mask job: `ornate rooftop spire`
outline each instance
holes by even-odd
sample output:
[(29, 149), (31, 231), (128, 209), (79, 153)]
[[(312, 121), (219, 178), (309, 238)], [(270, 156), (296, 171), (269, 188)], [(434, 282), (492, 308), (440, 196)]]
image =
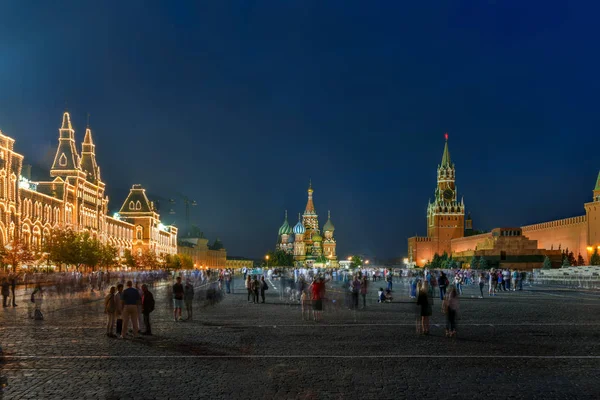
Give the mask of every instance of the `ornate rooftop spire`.
[(442, 160), (441, 165), (441, 167), (448, 167), (452, 165), (451, 161), (450, 154), (448, 147), (448, 133), (446, 133), (445, 136), (445, 143)]
[(313, 202), (312, 195), (314, 191), (312, 188), (312, 182), (310, 179), (309, 183), (307, 204), (305, 210), (305, 214), (315, 214), (315, 210)]

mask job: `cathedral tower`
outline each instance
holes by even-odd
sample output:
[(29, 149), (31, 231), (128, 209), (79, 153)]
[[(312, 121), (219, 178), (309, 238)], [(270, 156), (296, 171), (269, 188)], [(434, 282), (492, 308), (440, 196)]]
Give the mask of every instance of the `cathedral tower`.
[(446, 133), (445, 138), (446, 139), (441, 163), (438, 167), (437, 172), (437, 185), (433, 202), (429, 201), (427, 212), (427, 236), (437, 242), (437, 249), (433, 250), (441, 255), (444, 251), (450, 253), (450, 241), (455, 238), (463, 237), (465, 228), (464, 221), (464, 204), (463, 199), (459, 202), (457, 196), (457, 189), (455, 183), (455, 166), (451, 159), (448, 144), (448, 136)]
[(97, 164), (96, 159), (95, 150), (95, 146), (92, 139), (92, 135), (90, 127), (88, 125), (83, 143), (82, 144), (82, 149), (80, 165), (82, 170), (86, 173), (86, 179), (93, 183), (97, 183), (101, 180), (100, 177), (100, 170)]
[[(308, 196), (307, 202), (303, 216), (303, 224), (306, 230), (304, 237), (304, 241), (306, 245), (307, 252), (306, 254), (307, 258), (316, 258), (320, 252), (316, 250), (313, 244), (313, 238), (317, 239), (317, 243), (321, 237), (319, 233), (318, 215), (316, 213), (313, 201), (313, 194), (312, 183), (309, 181)], [(316, 246), (320, 246), (319, 242)]]
[(334, 238), (334, 232), (335, 228), (331, 220), (330, 211), (328, 211), (328, 219), (323, 228), (324, 233), (323, 252), (326, 258), (331, 261), (337, 261), (336, 250), (336, 242)]

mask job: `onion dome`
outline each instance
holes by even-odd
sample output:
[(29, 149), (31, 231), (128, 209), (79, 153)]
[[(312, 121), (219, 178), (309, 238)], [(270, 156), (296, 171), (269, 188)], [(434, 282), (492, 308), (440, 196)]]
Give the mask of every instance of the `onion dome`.
[(303, 224), (302, 225), (300, 214), (298, 214), (298, 219), (299, 219), (298, 223), (294, 226), (293, 231), (294, 234), (302, 235), (303, 234), (307, 231), (306, 230)]
[(317, 233), (315, 232), (312, 237), (312, 241), (315, 242), (320, 242), (322, 241), (322, 237)]
[(336, 229), (331, 221), (330, 216), (330, 211), (328, 211), (328, 219), (323, 228), (324, 231), (330, 231), (332, 232)]
[(280, 228), (278, 234), (281, 235), (290, 235), (292, 232), (292, 230), (290, 226), (289, 225), (287, 218), (287, 209), (285, 212), (285, 218), (284, 222)]

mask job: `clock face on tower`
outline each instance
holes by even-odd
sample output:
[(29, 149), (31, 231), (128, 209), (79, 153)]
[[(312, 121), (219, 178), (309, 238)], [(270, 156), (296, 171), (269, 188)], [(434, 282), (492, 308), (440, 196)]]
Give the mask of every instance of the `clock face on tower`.
[(445, 191), (444, 189), (443, 195), (444, 199), (448, 201), (453, 199), (453, 191), (450, 189), (446, 189)]

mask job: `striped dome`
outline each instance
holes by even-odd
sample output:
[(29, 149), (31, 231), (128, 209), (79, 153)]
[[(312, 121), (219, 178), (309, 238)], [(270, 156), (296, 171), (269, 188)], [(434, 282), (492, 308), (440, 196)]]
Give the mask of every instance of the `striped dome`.
[(300, 214), (298, 216), (299, 220), (297, 224), (294, 226), (293, 231), (294, 234), (302, 235), (303, 234), (307, 231), (306, 230), (303, 224), (302, 225)]
[(279, 235), (290, 235), (292, 232), (292, 230), (290, 226), (289, 225), (287, 218), (287, 210), (285, 213), (285, 218), (284, 222), (280, 228), (279, 229)]

